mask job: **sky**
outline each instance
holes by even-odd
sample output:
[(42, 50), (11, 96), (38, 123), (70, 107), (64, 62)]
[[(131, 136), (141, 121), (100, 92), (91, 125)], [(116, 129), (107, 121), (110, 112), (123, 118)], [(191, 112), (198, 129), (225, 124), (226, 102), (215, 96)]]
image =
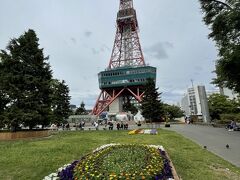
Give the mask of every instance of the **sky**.
[[(61, 80), (65, 80), (70, 89), (71, 103), (79, 106), (82, 100), (88, 109), (92, 109), (100, 92), (98, 84), (98, 79), (97, 74), (106, 68), (109, 62), (116, 32), (116, 17), (119, 6), (119, 0), (8, 0), (0, 0), (0, 49), (5, 49), (8, 43), (11, 38), (17, 38), (22, 34), (29, 29), (34, 29), (39, 39), (40, 47), (44, 49), (45, 56), (50, 55), (49, 62), (53, 71), (53, 77)], [(140, 29), (139, 36), (146, 64), (157, 67), (157, 81), (156, 85), (162, 93), (161, 97), (164, 102), (172, 104), (177, 104), (181, 99), (193, 80), (193, 85), (205, 85), (207, 90), (211, 90), (215, 89), (211, 82), (214, 77), (214, 63), (217, 57), (217, 52), (214, 41), (208, 39), (209, 29), (202, 20), (203, 15), (198, 0), (134, 0), (134, 7), (137, 12), (137, 16)]]

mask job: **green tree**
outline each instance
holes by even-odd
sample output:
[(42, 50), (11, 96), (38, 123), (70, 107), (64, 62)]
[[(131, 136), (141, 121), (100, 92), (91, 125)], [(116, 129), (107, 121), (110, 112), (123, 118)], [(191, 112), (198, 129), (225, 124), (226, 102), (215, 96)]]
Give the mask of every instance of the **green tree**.
[(130, 97), (128, 97), (127, 96), (126, 101), (123, 105), (123, 111), (127, 112), (131, 112), (131, 114), (136, 115), (138, 111), (137, 107), (132, 103), (131, 102)]
[(164, 111), (165, 115), (169, 117), (171, 121), (172, 120), (175, 118), (179, 118), (184, 116), (184, 111), (181, 110), (180, 107), (174, 105), (164, 104), (163, 107), (164, 107)]
[(87, 114), (85, 107), (85, 106), (84, 102), (81, 102), (79, 109), (78, 107), (75, 113), (75, 115), (83, 115)]
[(209, 108), (211, 119), (220, 119), (220, 115), (222, 114), (226, 114), (237, 113), (239, 112), (239, 103), (233, 100), (229, 100), (226, 96), (218, 94), (212, 94), (208, 99)]
[(60, 81), (56, 79), (53, 79), (52, 82), (52, 93), (53, 91), (52, 98), (52, 107), (53, 113), (52, 122), (55, 123), (63, 123), (66, 118), (68, 118), (71, 112), (70, 105), (70, 101), (71, 97), (69, 95), (69, 89), (67, 85), (66, 86), (65, 81)]
[(240, 70), (239, 72), (240, 66), (240, 4), (239, 0), (226, 0), (222, 1), (214, 0), (200, 0), (202, 10), (204, 14), (204, 21), (209, 27), (210, 25), (211, 33), (209, 34), (209, 38), (213, 39), (216, 43), (218, 50), (218, 58), (216, 62), (216, 70), (217, 78), (212, 82), (219, 85), (220, 87), (225, 86), (236, 91), (236, 92), (240, 93)]
[[(3, 115), (6, 108), (6, 106), (8, 102), (7, 98), (2, 92), (0, 88), (0, 128), (2, 128), (4, 126), (5, 122), (4, 115)], [(1, 67), (0, 70), (1, 72)]]
[(149, 78), (146, 83), (145, 87), (144, 88), (144, 93), (145, 91), (141, 104), (141, 108), (143, 117), (148, 120), (153, 121), (161, 121), (163, 114), (164, 116), (163, 104), (160, 99), (160, 97), (161, 93), (158, 92), (158, 88), (155, 88), (155, 83), (153, 79)]
[(18, 38), (15, 38), (10, 41), (5, 50), (1, 50), (0, 55), (1, 62), (0, 81), (0, 85), (2, 93), (6, 95), (9, 101), (8, 105), (4, 111), (4, 117), (7, 123), (14, 132), (20, 123), (22, 123), (31, 128), (38, 124), (47, 125), (49, 122), (49, 116), (51, 113), (51, 100), (50, 96), (51, 92), (50, 83), (52, 78), (52, 74), (49, 63), (47, 62), (48, 58), (44, 56), (43, 49), (39, 48), (39, 40), (36, 35), (35, 31), (30, 29)]

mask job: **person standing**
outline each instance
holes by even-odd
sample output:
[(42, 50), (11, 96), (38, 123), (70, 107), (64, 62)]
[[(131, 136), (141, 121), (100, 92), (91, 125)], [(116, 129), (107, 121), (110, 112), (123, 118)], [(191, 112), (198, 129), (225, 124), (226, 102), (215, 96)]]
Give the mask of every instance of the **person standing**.
[(120, 123), (117, 123), (117, 130), (121, 129), (120, 128)]
[(97, 131), (98, 129), (99, 124), (96, 122), (94, 122), (94, 125), (96, 129)]
[(82, 122), (80, 122), (79, 125), (79, 129), (82, 130)]

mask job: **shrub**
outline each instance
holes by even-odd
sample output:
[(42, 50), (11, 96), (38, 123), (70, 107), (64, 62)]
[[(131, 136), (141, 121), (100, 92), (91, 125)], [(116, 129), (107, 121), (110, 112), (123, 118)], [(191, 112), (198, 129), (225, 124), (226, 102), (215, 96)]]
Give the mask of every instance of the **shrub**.
[(220, 119), (219, 123), (226, 123), (226, 124), (230, 122), (232, 120), (237, 121), (235, 122), (240, 122), (240, 114), (222, 114), (220, 115)]

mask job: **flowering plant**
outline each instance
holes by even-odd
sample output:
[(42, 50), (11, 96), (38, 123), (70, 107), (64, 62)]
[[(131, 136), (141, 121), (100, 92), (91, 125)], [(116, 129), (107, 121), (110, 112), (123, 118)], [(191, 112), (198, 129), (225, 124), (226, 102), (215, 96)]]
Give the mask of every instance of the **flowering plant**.
[(165, 152), (164, 148), (161, 146), (152, 145), (118, 144), (108, 144), (100, 147), (95, 150), (91, 153), (83, 157), (79, 160), (72, 163), (62, 168), (58, 168), (57, 178), (65, 180), (66, 179), (131, 179), (158, 179), (160, 180), (173, 178), (172, 170)]
[(155, 135), (158, 134), (157, 130), (155, 129), (134, 129), (136, 130), (132, 130), (128, 132), (129, 135), (140, 134), (151, 134)]

